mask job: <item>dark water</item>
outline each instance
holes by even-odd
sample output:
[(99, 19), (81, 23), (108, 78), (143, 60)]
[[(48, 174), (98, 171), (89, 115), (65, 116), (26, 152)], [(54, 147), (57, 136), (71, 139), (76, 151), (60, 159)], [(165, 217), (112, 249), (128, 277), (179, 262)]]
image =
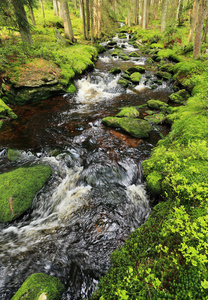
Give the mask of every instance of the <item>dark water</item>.
[[(10, 299), (28, 276), (36, 272), (42, 272), (58, 277), (66, 285), (66, 291), (61, 299), (76, 299), (89, 298), (100, 278), (108, 269), (110, 265), (110, 254), (123, 243), (130, 233), (144, 223), (150, 213), (152, 200), (147, 195), (142, 175), (141, 162), (149, 156), (151, 151), (160, 138), (160, 133), (167, 134), (169, 129), (162, 125), (157, 126), (157, 130), (153, 130), (149, 139), (139, 139), (133, 138), (122, 132), (107, 128), (101, 123), (102, 117), (114, 115), (119, 111), (119, 107), (140, 105), (145, 103), (150, 99), (167, 100), (171, 90), (170, 84), (165, 82), (155, 90), (151, 90), (148, 86), (144, 84), (148, 76), (154, 78), (154, 73), (151, 69), (143, 75), (140, 85), (131, 90), (126, 90), (117, 84), (119, 75), (112, 75), (108, 73), (112, 67), (119, 66), (124, 70), (128, 67), (136, 65), (145, 65), (146, 58), (142, 56), (137, 60), (133, 59), (124, 62), (115, 58), (111, 60), (109, 51), (100, 56), (96, 64), (95, 70), (77, 81), (77, 93), (73, 96), (68, 94), (42, 101), (38, 103), (13, 108), (19, 119), (6, 124), (1, 132), (0, 141), (0, 171), (4, 172), (18, 165), (22, 165), (26, 163), (43, 162), (49, 164), (53, 169), (53, 175), (49, 182), (35, 197), (32, 210), (22, 217), (11, 224), (0, 224), (0, 299)], [(20, 159), (16, 164), (7, 160), (7, 148), (20, 149)], [(134, 50), (124, 41), (125, 50), (127, 54)]]

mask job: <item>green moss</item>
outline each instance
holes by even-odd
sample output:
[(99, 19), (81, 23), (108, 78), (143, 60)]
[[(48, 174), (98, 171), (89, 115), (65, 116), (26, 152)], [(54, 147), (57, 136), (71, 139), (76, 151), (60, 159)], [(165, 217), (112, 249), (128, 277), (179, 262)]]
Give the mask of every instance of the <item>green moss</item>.
[(45, 273), (35, 273), (30, 276), (25, 281), (17, 292), (12, 298), (12, 300), (21, 300), (25, 299), (30, 300), (39, 300), (40, 298), (38, 297), (42, 296), (43, 298), (40, 299), (54, 300), (60, 299), (63, 292), (65, 288), (64, 286), (58, 278), (44, 274)]
[(167, 79), (167, 80), (172, 78), (172, 75), (170, 73), (166, 72), (158, 71), (157, 73), (156, 71), (156, 76), (158, 76), (160, 78)]
[(184, 89), (182, 90), (181, 90), (177, 92), (170, 95), (169, 98), (172, 102), (176, 103), (183, 104), (187, 101), (190, 96), (190, 94)]
[(107, 125), (113, 127), (117, 127), (122, 129), (131, 135), (138, 138), (144, 138), (148, 137), (151, 131), (151, 127), (148, 122), (144, 120), (127, 117), (122, 118), (114, 117), (105, 117), (102, 122)]
[(68, 93), (75, 93), (76, 91), (76, 86), (75, 88), (74, 84), (71, 83), (68, 87), (66, 91)]
[(129, 55), (129, 57), (140, 57), (140, 55), (136, 52), (131, 52)]
[(153, 49), (158, 48), (156, 49), (160, 48), (158, 49), (163, 49), (164, 48), (163, 44), (155, 43), (154, 43), (150, 45), (150, 48)]
[(150, 173), (146, 178), (147, 187), (150, 192), (154, 195), (158, 195), (161, 194), (162, 191), (161, 186), (162, 175), (155, 171), (155, 172)]
[(125, 79), (122, 79), (122, 78), (118, 80), (118, 84), (122, 85), (125, 89), (129, 84), (131, 82)]
[(125, 61), (129, 60), (129, 58), (126, 54), (122, 53), (118, 53), (120, 54), (118, 55), (120, 59), (125, 60)]
[(113, 67), (115, 68), (112, 68), (109, 72), (113, 74), (117, 74), (121, 73), (121, 69), (117, 67)]
[(164, 108), (168, 109), (166, 108), (168, 108), (168, 104), (162, 101), (158, 100), (155, 100), (151, 99), (153, 100), (149, 100), (148, 99), (147, 104), (150, 109), (161, 110)]
[(7, 222), (15, 219), (31, 207), (32, 201), (35, 195), (42, 187), (46, 183), (49, 178), (51, 174), (51, 170), (50, 166), (40, 165), (29, 167), (22, 167), (12, 171), (6, 173), (0, 174), (1, 206), (0, 218), (0, 222)]
[(1, 116), (0, 118), (3, 117), (15, 119), (18, 118), (16, 114), (12, 111), (12, 109), (7, 106), (3, 101), (3, 100), (0, 99), (0, 116)]
[(160, 124), (164, 122), (166, 118), (166, 116), (164, 114), (160, 113), (156, 114), (152, 114), (154, 115), (144, 117), (144, 119), (151, 123), (152, 124), (157, 124), (161, 123)]
[(130, 80), (134, 83), (139, 83), (141, 79), (141, 74), (139, 72), (135, 72), (130, 75)]
[(134, 118), (139, 117), (139, 112), (136, 108), (132, 107), (125, 107), (127, 108), (122, 108), (120, 112), (115, 116), (118, 117), (132, 117)]

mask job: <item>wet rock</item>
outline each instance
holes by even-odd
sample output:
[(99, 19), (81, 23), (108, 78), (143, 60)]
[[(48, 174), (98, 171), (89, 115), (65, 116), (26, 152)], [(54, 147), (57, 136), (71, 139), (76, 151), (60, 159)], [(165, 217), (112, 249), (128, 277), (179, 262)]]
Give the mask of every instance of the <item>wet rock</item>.
[(150, 109), (163, 111), (167, 111), (168, 109), (168, 104), (159, 100), (152, 100), (154, 99), (147, 101), (147, 104)]
[(138, 110), (136, 108), (132, 107), (124, 107), (126, 108), (122, 108), (120, 112), (115, 116), (118, 117), (132, 117), (134, 118), (139, 117), (139, 113), (140, 114)]
[(140, 66), (134, 66), (136, 67), (131, 67), (125, 70), (125, 73), (130, 75), (131, 74), (135, 72), (144, 73), (145, 73), (145, 68)]
[(141, 79), (141, 74), (139, 72), (135, 72), (130, 75), (130, 80), (134, 83), (139, 83)]
[(120, 54), (118, 55), (120, 59), (125, 60), (129, 60), (129, 58), (126, 54), (122, 53), (118, 53)]
[(27, 278), (20, 288), (12, 298), (12, 300), (28, 299), (47, 300), (51, 300), (60, 299), (62, 294), (65, 289), (65, 287), (58, 278), (42, 273), (35, 273), (33, 274)]
[(149, 123), (145, 120), (133, 118), (126, 117), (122, 118), (114, 117), (107, 117), (102, 120), (103, 124), (107, 125), (107, 126), (120, 128), (131, 135), (138, 138), (144, 138), (148, 137), (151, 131), (151, 127)]
[(156, 114), (155, 114), (144, 117), (144, 119), (151, 123), (152, 124), (157, 124), (161, 123), (160, 124), (164, 122), (166, 118), (166, 116), (164, 114), (160, 113)]
[(156, 71), (156, 76), (160, 78), (162, 78), (167, 80), (172, 78), (172, 75), (170, 73), (166, 72), (158, 71), (157, 73)]
[(184, 104), (188, 99), (190, 96), (190, 94), (184, 89), (180, 90), (178, 92), (174, 93), (169, 96), (170, 101), (176, 103), (180, 104)]
[[(0, 120), (3, 119), (14, 119), (18, 118), (16, 114), (12, 111), (12, 109), (5, 104), (3, 100), (0, 99)], [(0, 127), (1, 129), (1, 124), (3, 124), (3, 121), (1, 121), (0, 123)]]
[(117, 67), (113, 67), (115, 68), (112, 68), (109, 72), (115, 75), (116, 74), (117, 74), (121, 73), (121, 69)]
[(118, 38), (122, 39), (126, 39), (127, 38), (125, 33), (119, 33), (118, 36)]
[(0, 174), (0, 185), (1, 195), (0, 204), (1, 208), (0, 215), (0, 222), (4, 223), (16, 219), (31, 207), (33, 198), (34, 198), (36, 193), (41, 189), (51, 176), (51, 167), (41, 164), (30, 167), (22, 167), (12, 171)]
[(128, 87), (128, 86), (130, 83), (131, 82), (123, 78), (122, 78), (118, 80), (118, 84), (122, 85), (124, 88)]
[(128, 55), (131, 57), (140, 57), (140, 55), (136, 52), (132, 52)]

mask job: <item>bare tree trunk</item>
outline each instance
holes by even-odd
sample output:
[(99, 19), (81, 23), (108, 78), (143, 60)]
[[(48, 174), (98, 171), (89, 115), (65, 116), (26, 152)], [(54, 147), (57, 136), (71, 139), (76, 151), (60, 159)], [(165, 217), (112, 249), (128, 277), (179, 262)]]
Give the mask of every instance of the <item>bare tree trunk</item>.
[(208, 16), (206, 20), (206, 25), (205, 26), (203, 35), (202, 39), (203, 40), (201, 41), (206, 43), (207, 36), (208, 24)]
[(61, 20), (62, 19), (63, 19), (62, 9), (60, 1), (61, 3), (61, 0), (60, 0), (58, 2), (58, 8)]
[(139, 1), (137, 0), (133, 0), (133, 9), (134, 23), (136, 25), (140, 24), (139, 23), (138, 15), (139, 11)]
[(144, 0), (140, 0), (141, 14), (141, 24), (143, 27), (143, 18), (144, 4)]
[(168, 7), (168, 2), (170, 1), (166, 0), (163, 0), (162, 7), (161, 23), (161, 31), (164, 32), (166, 27), (166, 22)]
[(32, 37), (30, 31), (30, 29), (26, 14), (22, 1), (18, 2), (16, 0), (12, 0), (11, 2), (14, 8), (14, 11), (15, 15), (18, 25), (20, 32), (21, 37), (24, 44), (25, 43), (32, 44), (33, 42)]
[(85, 0), (86, 2), (86, 35), (87, 39), (89, 39), (90, 27), (90, 12), (89, 1), (91, 0)]
[(199, 6), (199, 8), (197, 22), (195, 33), (194, 46), (193, 54), (193, 58), (197, 58), (200, 54), (202, 38), (202, 34), (204, 21), (206, 12), (207, 0), (201, 0)]
[(142, 28), (145, 29), (146, 28), (147, 20), (147, 1), (149, 0), (144, 0), (143, 7), (143, 19)]
[(77, 6), (77, 0), (74, 0), (74, 7), (76, 11), (78, 7)]
[(93, 26), (94, 37), (98, 38), (98, 24), (97, 26), (98, 20), (98, 0), (92, 0), (93, 2)]
[(180, 7), (181, 3), (181, 0), (179, 0), (178, 3), (176, 14), (176, 22), (175, 23), (177, 27), (177, 25), (179, 14)]
[(41, 4), (42, 13), (44, 20), (45, 18), (45, 13), (44, 9), (43, 2), (44, 1), (40, 0)]
[(53, 3), (54, 15), (57, 16), (59, 15), (58, 10), (58, 5), (57, 0), (53, 0)]
[(66, 37), (70, 39), (70, 41), (74, 42), (75, 41), (73, 33), (72, 24), (71, 26), (71, 21), (69, 13), (68, 4), (67, 0), (62, 0), (61, 2), (60, 0), (60, 5), (62, 18), (64, 25), (64, 29)]
[(199, 1), (197, 0), (195, 0), (193, 6), (191, 17), (191, 22), (189, 36), (189, 42), (191, 43), (193, 40), (193, 34), (195, 30), (196, 25), (197, 17), (199, 6)]
[(101, 14), (102, 0), (98, 0), (98, 22), (97, 23), (98, 27), (97, 31), (98, 29), (98, 39), (100, 37), (101, 31), (102, 16)]
[(151, 0), (147, 0), (147, 10), (146, 23), (146, 29), (148, 27), (150, 14), (150, 8)]
[(130, 28), (131, 24), (131, 12), (129, 8), (128, 10), (128, 25)]
[(35, 27), (36, 25), (36, 23), (34, 15), (33, 9), (29, 1), (28, 0), (28, 4), (30, 12), (32, 22)]
[(94, 20), (93, 9), (94, 9), (93, 4), (93, 0), (90, 0), (90, 8), (91, 22), (91, 44), (95, 43), (94, 42), (94, 21), (93, 18)]
[(86, 24), (85, 15), (84, 4), (84, 0), (80, 0), (80, 11), (83, 23), (83, 36), (84, 40), (88, 39), (86, 37)]

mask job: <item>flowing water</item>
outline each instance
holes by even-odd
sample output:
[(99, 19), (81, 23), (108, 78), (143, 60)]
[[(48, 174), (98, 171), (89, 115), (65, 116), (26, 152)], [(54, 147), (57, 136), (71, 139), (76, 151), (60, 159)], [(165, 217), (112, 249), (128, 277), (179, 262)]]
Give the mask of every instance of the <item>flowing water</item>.
[[(124, 62), (116, 57), (112, 58), (109, 50), (101, 55), (96, 63), (95, 70), (76, 81), (77, 92), (73, 96), (68, 94), (52, 98), (38, 103), (13, 108), (20, 118), (5, 126), (0, 137), (0, 169), (4, 172), (26, 163), (38, 163), (42, 162), (50, 165), (53, 170), (53, 175), (48, 183), (35, 197), (32, 208), (29, 212), (12, 223), (6, 224), (0, 224), (0, 299), (10, 299), (28, 276), (36, 272), (41, 272), (58, 277), (66, 285), (66, 290), (61, 299), (78, 299), (89, 298), (98, 283), (101, 276), (105, 274), (110, 265), (110, 253), (121, 246), (130, 233), (144, 223), (150, 213), (153, 200), (148, 197), (142, 175), (141, 162), (148, 157), (152, 149), (160, 138), (160, 133), (167, 134), (168, 130), (164, 125), (157, 126), (157, 130), (153, 130), (149, 139), (136, 139), (120, 131), (108, 128), (102, 125), (102, 117), (114, 115), (119, 111), (119, 107), (141, 105), (151, 98), (165, 100), (172, 91), (167, 81), (152, 91), (148, 86), (148, 80), (154, 79), (154, 72), (150, 70), (143, 74), (141, 83), (133, 89), (126, 90), (117, 83), (119, 76), (108, 73), (111, 68), (117, 66), (124, 70), (130, 66), (145, 65), (147, 57), (133, 58)], [(20, 157), (18, 162), (10, 162), (7, 158), (7, 148), (20, 149)], [(134, 49), (127, 41), (114, 38), (127, 54), (138, 49)]]

